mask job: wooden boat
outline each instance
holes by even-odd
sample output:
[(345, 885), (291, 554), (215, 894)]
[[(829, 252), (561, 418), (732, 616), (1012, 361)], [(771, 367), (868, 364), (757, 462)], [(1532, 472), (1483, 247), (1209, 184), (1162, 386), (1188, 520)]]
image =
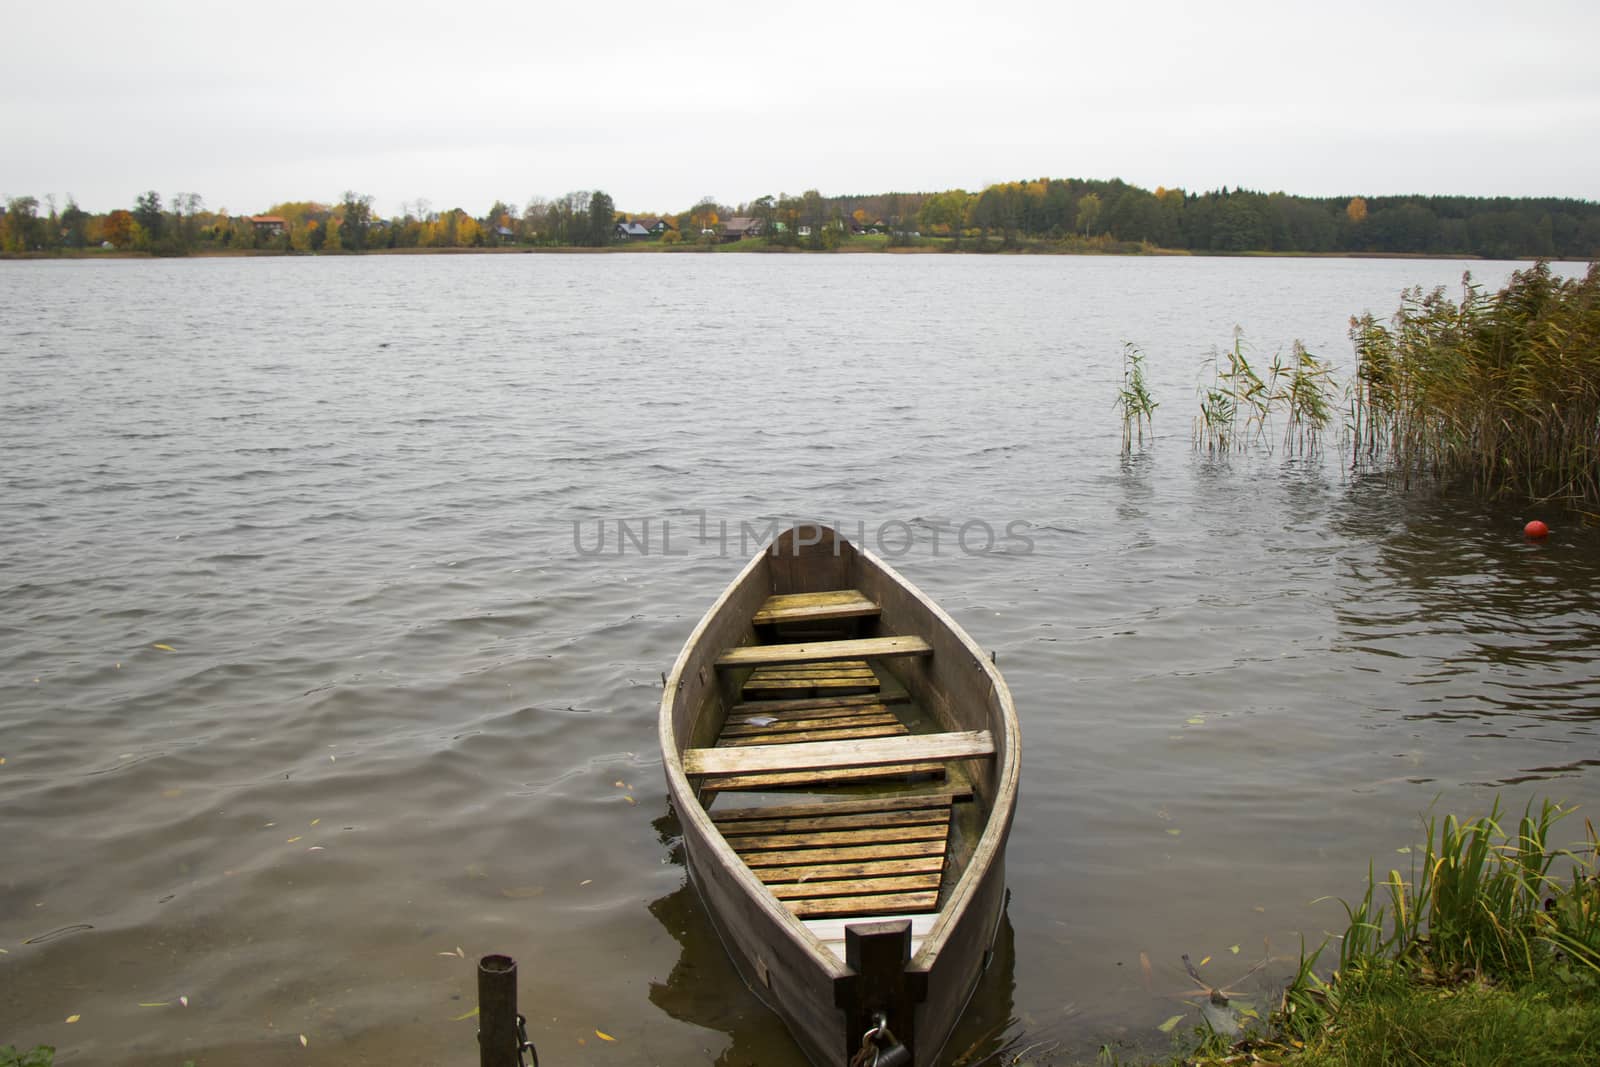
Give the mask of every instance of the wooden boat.
[(694, 628), (666, 681), (658, 726), (669, 794), (681, 824), (688, 868), (732, 960), (751, 989), (780, 1016), (813, 1064), (843, 1067), (869, 1042), (879, 1063), (934, 1064), (990, 958), (1005, 899), (1004, 852), (1019, 788), (1019, 730), (1010, 693), (992, 662), (948, 615), (882, 561), (822, 526), (796, 526), (754, 557)]

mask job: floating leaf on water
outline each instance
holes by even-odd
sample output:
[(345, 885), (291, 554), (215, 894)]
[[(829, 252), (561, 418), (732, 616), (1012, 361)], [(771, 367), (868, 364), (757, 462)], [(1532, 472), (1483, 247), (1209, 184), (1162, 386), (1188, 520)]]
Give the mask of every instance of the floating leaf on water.
[(1189, 717), (1185, 720), (1188, 725), (1203, 725), (1206, 721), (1204, 716), (1198, 715)]
[(168, 799), (175, 799), (182, 796), (183, 789), (174, 787), (163, 791), (161, 797)]
[(302, 839), (302, 835), (296, 835), (296, 836), (289, 838), (286, 843), (293, 843), (297, 842)]
[(580, 887), (587, 886), (592, 884), (593, 879), (585, 879), (580, 883)]
[(1139, 954), (1139, 958), (1141, 970), (1141, 978), (1146, 992), (1151, 992), (1153, 988), (1153, 969), (1147, 953), (1142, 950)]
[(1155, 1028), (1162, 1033), (1171, 1033), (1174, 1028), (1181, 1022), (1184, 1016), (1180, 1014), (1171, 1017), (1160, 1024)]
[(1402, 846), (1404, 847), (1397, 848), (1395, 852), (1402, 854), (1410, 854), (1412, 850), (1409, 846)]
[(593, 1031), (597, 1037), (606, 1042), (615, 1042), (617, 1038), (597, 1029)]
[(167, 644), (161, 643), (155, 643), (152, 647), (159, 650), (170, 652), (176, 652), (175, 648)]
[(299, 1035), (299, 1041), (303, 1048), (308, 1046), (308, 1039), (303, 1033)]
[(624, 789), (628, 788), (627, 784), (621, 780), (617, 780), (614, 784), (614, 788)]
[(320, 817), (312, 819), (309, 825), (312, 827), (314, 827), (320, 823), (321, 820)]
[(1252, 1007), (1242, 1004), (1237, 1008), (1240, 1016), (1245, 1017), (1259, 1021), (1261, 1017), (1258, 1011)]
[(325, 850), (325, 846), (312, 846), (308, 847), (307, 851), (310, 852), (321, 851)]
[(1175, 836), (1180, 836), (1182, 832), (1181, 829), (1175, 828), (1170, 828), (1165, 831), (1168, 835)]
[(1209, 963), (1212, 958), (1209, 954), (1208, 956), (1203, 957), (1198, 966), (1204, 966)]
[(479, 1008), (475, 1007), (469, 1011), (457, 1016), (452, 1019), (452, 1021), (464, 1021), (477, 1016), (479, 1013)]
[(171, 1006), (171, 1002), (141, 1002), (137, 1005), (142, 1008), (162, 1008)]
[(181, 995), (178, 999), (181, 1006), (186, 1007), (189, 1005), (189, 998), (185, 995)]
[(71, 1024), (80, 1021), (81, 1015), (77, 1013), (67, 1016), (64, 1023)]
[(634, 797), (625, 795), (623, 798), (629, 805), (636, 805), (637, 803)]
[(1241, 946), (1237, 944), (1228, 947), (1229, 953), (1236, 955), (1241, 951)]

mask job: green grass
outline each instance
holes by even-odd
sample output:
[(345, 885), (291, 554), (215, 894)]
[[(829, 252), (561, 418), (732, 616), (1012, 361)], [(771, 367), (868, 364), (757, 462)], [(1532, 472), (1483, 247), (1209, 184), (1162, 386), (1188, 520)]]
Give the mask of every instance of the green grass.
[[(1364, 897), (1344, 906), (1349, 923), (1343, 935), (1300, 957), (1299, 968), (1265, 1031), (1236, 1042), (1205, 1034), (1197, 1050), (1172, 1062), (1202, 1064), (1280, 1063), (1294, 1067), (1540, 1065), (1600, 1063), (1600, 878), (1595, 827), (1585, 822), (1586, 839), (1573, 850), (1554, 845), (1551, 832), (1568, 812), (1548, 802), (1526, 808), (1510, 833), (1503, 829), (1498, 800), (1487, 815), (1464, 822), (1452, 816), (1424, 820), (1425, 840), (1405, 874), (1393, 869), (1381, 878), (1370, 868)], [(1323, 978), (1316, 965), (1336, 939), (1338, 968)]]

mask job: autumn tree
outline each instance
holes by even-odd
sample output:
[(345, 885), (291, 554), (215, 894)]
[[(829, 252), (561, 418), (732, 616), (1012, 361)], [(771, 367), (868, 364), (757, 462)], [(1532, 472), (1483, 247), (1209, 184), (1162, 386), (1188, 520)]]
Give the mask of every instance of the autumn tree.
[(132, 217), (142, 232), (143, 240), (147, 248), (162, 237), (163, 215), (161, 199), (157, 191), (151, 190), (137, 197)]
[(1091, 192), (1086, 194), (1079, 200), (1075, 220), (1075, 226), (1085, 237), (1092, 236), (1098, 226), (1102, 208), (1102, 200), (1098, 194)]
[(1368, 216), (1368, 207), (1364, 198), (1358, 196), (1351, 199), (1346, 206), (1345, 211), (1347, 217), (1351, 223), (1358, 224), (1366, 220)]
[(367, 240), (372, 221), (372, 196), (347, 190), (343, 195), (341, 203), (342, 213), (342, 221), (340, 227), (340, 242), (345, 249), (358, 252), (367, 248)]
[(40, 223), (37, 216), (38, 200), (32, 195), (8, 199), (4, 216), (4, 230), (3, 247), (6, 252), (26, 252), (40, 247), (42, 243), (39, 235)]
[(591, 193), (588, 208), (588, 236), (587, 243), (592, 247), (603, 247), (611, 243), (616, 225), (616, 214), (612, 197), (600, 190), (596, 190)]

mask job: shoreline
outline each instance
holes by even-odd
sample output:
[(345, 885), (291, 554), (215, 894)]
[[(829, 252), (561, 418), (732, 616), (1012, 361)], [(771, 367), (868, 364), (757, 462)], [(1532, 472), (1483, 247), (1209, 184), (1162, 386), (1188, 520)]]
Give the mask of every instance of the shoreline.
[[(360, 251), (299, 251), (206, 249), (179, 256), (163, 256), (132, 250), (61, 250), (46, 252), (0, 253), (0, 261), (209, 259), (213, 258), (298, 258), (439, 255), (860, 255), (1065, 256), (1134, 258), (1313, 259), (1437, 260), (1488, 261), (1482, 256), (1466, 253), (1420, 253), (1253, 251), (1229, 252), (1155, 248), (1137, 251), (1043, 247), (973, 249), (923, 244), (892, 248), (880, 244), (822, 249), (776, 246), (738, 247), (743, 242), (708, 246), (665, 246), (655, 243), (596, 247), (569, 246), (421, 247), (372, 249)], [(1520, 256), (1498, 262), (1524, 262), (1583, 263), (1595, 261), (1588, 257), (1544, 257)]]

